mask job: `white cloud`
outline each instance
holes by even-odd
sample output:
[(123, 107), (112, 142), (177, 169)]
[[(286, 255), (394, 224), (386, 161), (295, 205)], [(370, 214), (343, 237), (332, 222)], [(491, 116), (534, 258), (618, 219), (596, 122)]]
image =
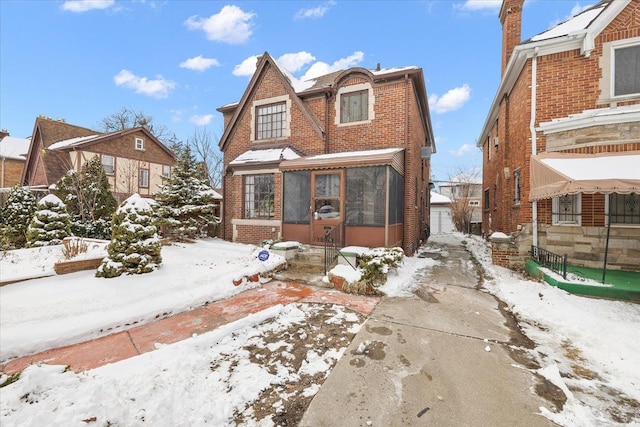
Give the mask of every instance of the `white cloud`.
[(64, 10), (77, 13), (80, 13), (95, 9), (107, 9), (115, 4), (115, 0), (67, 0), (62, 4), (61, 8)]
[(220, 66), (219, 62), (213, 58), (205, 58), (199, 55), (198, 56), (188, 59), (178, 65), (181, 66), (179, 67), (202, 72), (212, 66)]
[(190, 117), (189, 121), (199, 126), (204, 126), (209, 124), (213, 118), (213, 114), (208, 114), (206, 115), (194, 115)]
[(254, 13), (246, 12), (234, 5), (225, 5), (218, 14), (211, 15), (209, 18), (202, 18), (198, 16), (191, 16), (184, 22), (188, 29), (193, 30), (201, 29), (205, 32), (208, 39), (231, 44), (241, 44), (247, 41), (252, 34), (252, 29), (253, 25), (252, 20), (255, 15)]
[(330, 65), (320, 61), (313, 64), (300, 79), (300, 80), (304, 81), (336, 71), (353, 67), (359, 64), (364, 58), (364, 52), (358, 51), (347, 57), (339, 59)]
[(161, 75), (156, 76), (156, 79), (150, 80), (145, 77), (141, 77), (137, 76), (125, 69), (123, 69), (114, 77), (114, 81), (117, 86), (122, 86), (133, 90), (137, 93), (156, 98), (166, 98), (175, 87), (175, 83), (169, 80), (164, 79)]
[(232, 74), (238, 76), (252, 76), (256, 69), (257, 60), (259, 56), (255, 55), (247, 58), (240, 64), (235, 66)]
[(454, 4), (454, 8), (461, 10), (471, 11), (484, 10), (499, 10), (502, 4), (502, 0), (466, 0), (465, 3), (458, 3)]
[(448, 153), (452, 156), (457, 157), (461, 157), (467, 154), (472, 152), (476, 149), (475, 145), (469, 144), (464, 144), (456, 150), (449, 150)]
[(471, 89), (467, 84), (462, 84), (464, 85), (452, 89), (440, 97), (435, 94), (429, 95), (429, 103), (431, 110), (437, 113), (443, 113), (456, 110), (460, 108), (470, 99)]
[(313, 55), (307, 52), (304, 51), (296, 53), (288, 53), (280, 56), (277, 60), (285, 69), (292, 73), (299, 71), (302, 67), (312, 62), (316, 59)]
[(319, 18), (323, 17), (328, 10), (338, 2), (332, 0), (325, 3), (324, 5), (316, 7), (317, 8), (301, 9), (299, 10), (294, 17), (294, 19)]

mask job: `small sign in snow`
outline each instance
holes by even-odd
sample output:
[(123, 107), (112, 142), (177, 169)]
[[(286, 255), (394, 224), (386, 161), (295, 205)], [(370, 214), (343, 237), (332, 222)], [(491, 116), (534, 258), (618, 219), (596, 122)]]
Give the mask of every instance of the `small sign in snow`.
[(269, 251), (265, 250), (261, 250), (258, 255), (258, 259), (263, 262), (269, 259)]

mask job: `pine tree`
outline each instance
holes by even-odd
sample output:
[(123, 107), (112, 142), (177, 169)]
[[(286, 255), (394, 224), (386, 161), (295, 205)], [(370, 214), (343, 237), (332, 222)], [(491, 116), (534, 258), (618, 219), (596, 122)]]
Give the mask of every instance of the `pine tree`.
[(0, 238), (2, 250), (15, 249), (23, 248), (26, 243), (26, 231), (36, 209), (36, 199), (34, 195), (26, 189), (19, 186), (14, 186), (11, 190), (8, 196), (6, 204), (2, 212), (2, 224), (0, 227)]
[(56, 195), (50, 194), (43, 198), (38, 202), (37, 209), (27, 229), (27, 247), (36, 247), (61, 244), (63, 239), (71, 235), (70, 226), (70, 216), (66, 211), (65, 205)]
[(190, 148), (187, 146), (179, 150), (177, 161), (172, 171), (171, 177), (166, 181), (161, 190), (155, 197), (159, 204), (157, 208), (157, 214), (159, 218), (159, 223), (182, 236), (192, 238), (198, 236), (203, 227), (212, 222), (219, 223), (219, 218), (214, 215), (217, 204), (214, 191), (208, 184), (192, 153)]
[(109, 223), (113, 214), (117, 207), (117, 201), (109, 189), (110, 185), (102, 164), (98, 156), (94, 156), (89, 162), (85, 164), (79, 173), (73, 170), (70, 171), (59, 180), (56, 186), (55, 194), (66, 203), (68, 212), (72, 215), (72, 231), (76, 236), (109, 239), (111, 235)]
[(96, 273), (96, 277), (112, 278), (125, 274), (139, 274), (146, 273), (156, 270), (162, 262), (160, 241), (157, 234), (157, 229), (153, 222), (153, 212), (149, 202), (142, 198), (138, 194), (134, 194), (123, 202), (114, 215), (112, 221), (112, 239), (107, 249), (108, 256), (103, 260)]

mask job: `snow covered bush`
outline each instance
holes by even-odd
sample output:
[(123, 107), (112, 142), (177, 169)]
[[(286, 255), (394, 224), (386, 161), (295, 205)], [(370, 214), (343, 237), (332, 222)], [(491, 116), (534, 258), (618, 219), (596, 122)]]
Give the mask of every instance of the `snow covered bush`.
[(53, 194), (49, 194), (40, 200), (37, 205), (37, 209), (27, 229), (27, 247), (36, 247), (61, 244), (63, 239), (71, 235), (70, 226), (70, 215), (67, 213), (65, 204), (59, 198)]
[(94, 156), (90, 161), (85, 164), (80, 172), (71, 170), (58, 181), (54, 192), (67, 206), (67, 210), (72, 217), (71, 230), (75, 236), (103, 239), (109, 239), (111, 235), (110, 224), (111, 218), (117, 207), (117, 202), (110, 190), (110, 186), (102, 164), (98, 156)]
[(162, 187), (160, 192), (155, 195), (155, 199), (158, 203), (156, 214), (158, 218), (158, 224), (169, 232), (184, 237), (193, 238), (199, 236), (204, 228), (211, 223), (219, 223), (220, 219), (213, 214), (218, 204), (215, 192), (201, 176), (201, 172), (189, 146), (179, 150), (179, 156), (171, 174)]
[(107, 248), (108, 256), (103, 260), (96, 273), (96, 277), (112, 278), (125, 274), (139, 274), (151, 272), (159, 268), (162, 261), (161, 254), (161, 246), (156, 227), (153, 223), (153, 213), (149, 202), (136, 194), (134, 194), (123, 202), (114, 215), (111, 226), (112, 230), (112, 238)]
[(19, 186), (15, 186), (11, 190), (8, 196), (5, 207), (2, 210), (2, 220), (0, 228), (0, 248), (4, 250), (24, 248), (26, 241), (26, 231), (36, 209), (36, 199), (34, 195), (26, 189)]
[(345, 282), (342, 289), (348, 293), (371, 295), (379, 295), (378, 287), (386, 283), (388, 273), (393, 269), (397, 269), (400, 265), (404, 256), (403, 248), (396, 247), (392, 248), (375, 248), (367, 251), (359, 256), (358, 268), (361, 274), (361, 278), (359, 281), (352, 283)]

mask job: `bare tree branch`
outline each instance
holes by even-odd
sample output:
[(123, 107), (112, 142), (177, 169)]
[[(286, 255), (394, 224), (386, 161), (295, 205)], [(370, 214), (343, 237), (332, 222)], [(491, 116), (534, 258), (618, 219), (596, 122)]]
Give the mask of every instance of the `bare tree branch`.
[(217, 133), (213, 135), (206, 129), (200, 130), (196, 129), (191, 137), (187, 140), (187, 144), (195, 154), (198, 159), (202, 161), (206, 169), (205, 173), (211, 187), (214, 188), (220, 188), (222, 180), (222, 170), (223, 158), (218, 148), (219, 134)]

